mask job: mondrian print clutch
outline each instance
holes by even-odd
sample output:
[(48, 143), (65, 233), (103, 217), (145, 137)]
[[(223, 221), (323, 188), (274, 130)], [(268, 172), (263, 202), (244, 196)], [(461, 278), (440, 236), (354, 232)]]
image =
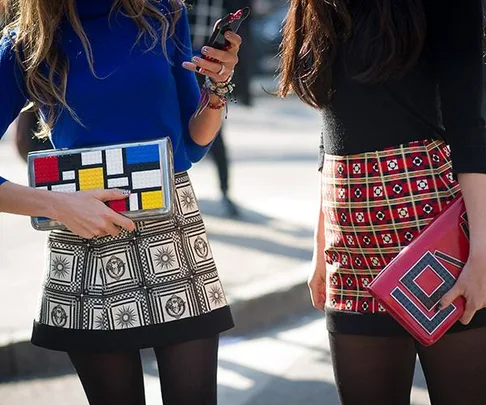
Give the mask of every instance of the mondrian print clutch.
[(429, 346), (436, 342), (460, 317), (464, 310), (465, 302), (462, 297), (455, 300), (450, 306), (439, 311), (435, 308), (441, 298), (455, 283), (467, 259), (469, 251), (469, 236), (465, 206), (461, 196), (452, 203), (412, 242), (395, 257), (372, 282), (368, 287), (370, 292), (403, 327), (423, 345)]
[[(130, 197), (125, 200), (108, 201), (107, 205), (114, 210), (134, 220), (150, 220), (169, 215), (172, 211), (174, 186), (173, 160), (172, 147), (169, 137), (154, 141), (122, 144), (91, 148), (41, 151), (28, 153), (29, 186), (34, 188), (60, 192), (74, 192), (84, 190), (118, 188), (132, 191)], [(34, 229), (46, 231), (56, 229), (64, 229), (63, 225), (49, 218), (33, 217), (31, 222)]]

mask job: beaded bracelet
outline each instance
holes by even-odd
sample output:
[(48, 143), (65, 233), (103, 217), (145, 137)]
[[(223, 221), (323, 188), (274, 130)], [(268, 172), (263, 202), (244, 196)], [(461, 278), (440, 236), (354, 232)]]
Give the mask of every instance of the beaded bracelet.
[[(205, 108), (208, 107), (212, 109), (221, 109), (226, 106), (225, 117), (226, 120), (228, 108), (227, 110), (228, 99), (234, 91), (235, 85), (232, 81), (232, 75), (224, 82), (214, 82), (206, 76), (205, 81), (202, 87), (201, 92), (201, 97), (198, 108), (195, 113), (195, 117), (196, 116), (200, 115)], [(216, 105), (210, 102), (210, 94), (217, 96), (221, 103)]]

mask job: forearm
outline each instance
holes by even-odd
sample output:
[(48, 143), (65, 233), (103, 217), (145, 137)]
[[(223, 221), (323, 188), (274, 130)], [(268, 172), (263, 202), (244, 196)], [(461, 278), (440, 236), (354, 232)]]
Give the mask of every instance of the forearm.
[(5, 182), (0, 187), (0, 212), (30, 216), (46, 217), (56, 219), (56, 207), (62, 197), (61, 193), (57, 193), (43, 190), (37, 190), (32, 188), (19, 185), (9, 182)]
[(482, 256), (486, 256), (486, 174), (476, 173), (466, 173), (457, 175), (460, 184), (467, 212), (468, 217), (470, 240), (470, 257)]
[[(220, 129), (225, 108), (217, 109), (213, 109), (208, 106), (197, 116), (192, 117), (189, 123), (190, 136), (195, 143), (201, 146), (205, 146), (212, 142), (212, 141)], [(219, 105), (222, 101), (216, 96), (212, 94), (210, 96), (210, 104)]]

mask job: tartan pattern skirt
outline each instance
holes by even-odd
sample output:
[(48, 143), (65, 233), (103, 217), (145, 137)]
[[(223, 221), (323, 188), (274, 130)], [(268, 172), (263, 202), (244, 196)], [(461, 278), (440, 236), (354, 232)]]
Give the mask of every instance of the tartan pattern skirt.
[(449, 147), (441, 140), (422, 140), (377, 151), (345, 156), (334, 156), (326, 154), (322, 174), (322, 208), (324, 216), (325, 238), (325, 252), (327, 275), (327, 289), (326, 308), (331, 314), (342, 313), (377, 314), (386, 312), (382, 306), (370, 295), (366, 288), (382, 269), (428, 225), (454, 198), (460, 192), (458, 183), (453, 175)]

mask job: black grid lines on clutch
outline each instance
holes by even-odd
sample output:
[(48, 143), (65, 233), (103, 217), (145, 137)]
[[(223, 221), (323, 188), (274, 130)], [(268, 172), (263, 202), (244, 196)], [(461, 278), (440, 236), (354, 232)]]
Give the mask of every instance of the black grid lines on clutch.
[(154, 318), (155, 323), (162, 323), (200, 315), (202, 313), (195, 292), (193, 280), (181, 280), (181, 281), (160, 286), (148, 290), (149, 301)]

